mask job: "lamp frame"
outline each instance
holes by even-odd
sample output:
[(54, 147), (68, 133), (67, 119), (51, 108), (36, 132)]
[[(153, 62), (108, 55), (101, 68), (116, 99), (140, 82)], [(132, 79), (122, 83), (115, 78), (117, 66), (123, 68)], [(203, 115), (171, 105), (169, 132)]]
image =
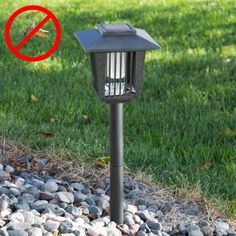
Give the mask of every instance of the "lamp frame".
[[(90, 53), (91, 66), (92, 72), (93, 87), (94, 87), (97, 97), (101, 100), (109, 103), (122, 102), (126, 102), (135, 99), (139, 97), (141, 92), (141, 88), (144, 72), (145, 51), (137, 51), (127, 52), (127, 61), (126, 65), (127, 69), (125, 87), (127, 84), (127, 82), (131, 82), (131, 91), (127, 93), (121, 94), (116, 94), (116, 90), (111, 94), (110, 92), (108, 96), (105, 95), (106, 76), (107, 66), (107, 58), (110, 53), (118, 53), (115, 50), (110, 52), (96, 52)], [(110, 79), (110, 83), (118, 83), (116, 78), (114, 79)], [(118, 52), (119, 54), (123, 52)], [(134, 88), (134, 93), (132, 90)]]

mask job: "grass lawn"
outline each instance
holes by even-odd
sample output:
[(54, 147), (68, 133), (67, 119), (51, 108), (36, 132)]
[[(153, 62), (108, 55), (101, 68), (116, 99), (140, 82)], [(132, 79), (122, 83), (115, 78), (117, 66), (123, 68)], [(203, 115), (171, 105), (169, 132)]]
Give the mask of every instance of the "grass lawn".
[[(100, 22), (129, 22), (138, 28), (144, 28), (162, 46), (162, 50), (146, 53), (145, 76), (141, 98), (134, 102), (125, 104), (124, 124), (125, 144), (125, 161), (127, 166), (134, 170), (141, 170), (154, 176), (156, 181), (168, 186), (189, 187), (200, 187), (207, 197), (220, 199), (228, 215), (236, 216), (236, 27), (236, 5), (234, 0), (210, 0), (148, 1), (74, 0), (29, 1), (33, 4), (41, 5), (53, 11), (60, 21), (63, 33), (61, 43), (55, 54), (48, 59), (37, 63), (30, 63), (19, 60), (11, 54), (4, 42), (4, 30), (6, 22), (12, 12), (30, 2), (25, 0), (0, 0), (0, 137), (23, 144), (35, 150), (48, 150), (58, 153), (64, 152), (69, 158), (88, 160), (109, 155), (109, 110), (107, 105), (96, 100), (92, 86), (89, 61), (74, 37), (74, 31), (91, 28)], [(51, 22), (42, 27), (50, 31), (50, 37), (44, 39), (35, 37), (21, 49), (22, 53), (34, 55), (42, 54), (50, 47), (55, 37), (55, 31)], [(19, 37), (33, 21), (38, 22), (43, 19), (43, 15), (32, 12), (19, 16), (12, 27), (11, 36), (16, 43), (20, 41)]]

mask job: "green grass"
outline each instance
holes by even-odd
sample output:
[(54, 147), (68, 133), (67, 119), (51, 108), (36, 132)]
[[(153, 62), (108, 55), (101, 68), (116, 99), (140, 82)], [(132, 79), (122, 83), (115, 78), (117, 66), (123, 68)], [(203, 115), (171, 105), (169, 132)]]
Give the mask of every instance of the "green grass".
[[(160, 51), (146, 53), (145, 76), (141, 98), (134, 102), (125, 104), (124, 124), (125, 144), (125, 161), (127, 166), (134, 170), (141, 170), (154, 176), (157, 181), (165, 185), (175, 185), (179, 187), (189, 187), (200, 186), (206, 196), (225, 202), (227, 213), (232, 216), (236, 216), (236, 27), (236, 6), (234, 0), (190, 1), (121, 1), (85, 0), (79, 1), (73, 0), (31, 1), (30, 3), (38, 4), (48, 8), (54, 12), (60, 21), (63, 33), (61, 43), (55, 54), (47, 60), (36, 63), (28, 63), (15, 58), (9, 51), (4, 42), (4, 29), (7, 19), (14, 10), (29, 3), (25, 0), (15, 1), (11, 0), (7, 1), (0, 0), (1, 5), (0, 14), (0, 136), (23, 144), (36, 150), (51, 150), (58, 153), (63, 149), (72, 158), (86, 160), (109, 155), (109, 145), (108, 141), (109, 125), (108, 106), (96, 100), (92, 86), (89, 61), (73, 36), (74, 31), (91, 28), (100, 22), (129, 22), (138, 28), (145, 28), (162, 47)], [(34, 38), (20, 51), (37, 56), (49, 48), (55, 36), (53, 26), (50, 22), (43, 28), (51, 30), (49, 39)], [(11, 32), (12, 38), (16, 37), (35, 21), (37, 23), (43, 15), (30, 13), (21, 16), (14, 24)], [(49, 138), (38, 135), (38, 132), (51, 132), (55, 137)], [(31, 95), (37, 96), (38, 101), (31, 101)], [(84, 122), (83, 115), (88, 116), (88, 122)]]

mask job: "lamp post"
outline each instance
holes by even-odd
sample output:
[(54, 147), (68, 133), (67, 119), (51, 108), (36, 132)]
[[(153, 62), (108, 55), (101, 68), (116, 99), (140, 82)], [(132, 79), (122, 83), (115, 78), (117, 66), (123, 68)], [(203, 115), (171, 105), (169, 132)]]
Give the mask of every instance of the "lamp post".
[(75, 36), (83, 48), (85, 52), (90, 53), (92, 74), (93, 78), (93, 84), (97, 97), (101, 100), (110, 104), (110, 154), (111, 158), (110, 165), (110, 219), (118, 224), (123, 224), (123, 103), (135, 99), (140, 95), (143, 76), (145, 55), (145, 51), (159, 49), (160, 47), (144, 30), (138, 29), (127, 23), (115, 23), (113, 24), (98, 24), (96, 29), (92, 29), (78, 32), (75, 33)]

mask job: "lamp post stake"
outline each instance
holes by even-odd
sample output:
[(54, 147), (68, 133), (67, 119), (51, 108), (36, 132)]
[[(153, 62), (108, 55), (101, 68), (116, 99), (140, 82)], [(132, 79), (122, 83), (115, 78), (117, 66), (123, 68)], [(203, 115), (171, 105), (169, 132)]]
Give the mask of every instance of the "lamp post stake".
[(110, 215), (111, 221), (115, 221), (118, 224), (123, 224), (123, 103), (111, 103), (110, 106), (110, 154), (111, 158), (110, 165)]

